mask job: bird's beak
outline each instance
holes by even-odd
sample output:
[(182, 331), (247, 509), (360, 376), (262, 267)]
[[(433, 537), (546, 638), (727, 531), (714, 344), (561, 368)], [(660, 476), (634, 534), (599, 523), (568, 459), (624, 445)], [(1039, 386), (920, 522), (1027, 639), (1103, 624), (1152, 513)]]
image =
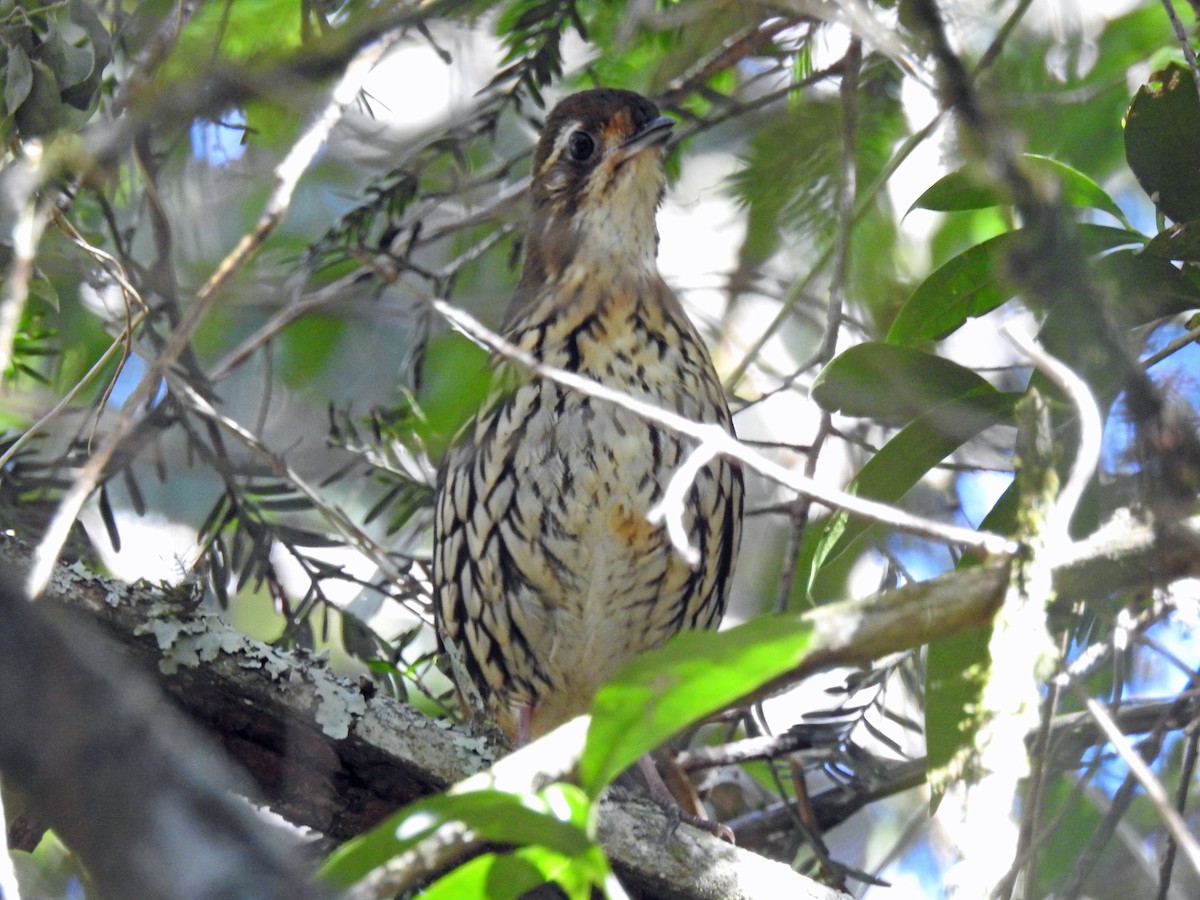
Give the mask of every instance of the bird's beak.
[(645, 149), (652, 147), (661, 147), (669, 138), (675, 123), (673, 119), (665, 116), (661, 116), (644, 125), (622, 146), (620, 151), (621, 161), (628, 159)]

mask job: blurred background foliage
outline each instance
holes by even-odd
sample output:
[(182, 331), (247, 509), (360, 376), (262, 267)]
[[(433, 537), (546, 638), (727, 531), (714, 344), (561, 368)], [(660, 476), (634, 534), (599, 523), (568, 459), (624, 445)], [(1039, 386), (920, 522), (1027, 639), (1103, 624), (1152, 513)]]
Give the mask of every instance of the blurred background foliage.
[[(1, 0), (0, 251), (7, 279), (0, 315), (0, 527), (36, 544), (65, 489), (226, 256), (260, 219), (287, 153), (328, 104), (330, 89), (359, 49), (386, 34), (394, 43), (311, 163), (277, 227), (262, 234), (123, 438), (65, 553), (133, 580), (194, 581), (247, 632), (282, 644), (328, 648), (345, 671), (370, 671), (383, 688), (437, 715), (456, 716), (428, 623), (429, 510), (438, 458), (487, 390), (488, 353), (444, 323), (427, 301), (441, 297), (495, 327), (518, 274), (528, 155), (545, 109), (570, 90), (601, 84), (644, 91), (680, 122), (668, 164), (673, 185), (660, 218), (663, 269), (705, 334), (729, 387), (739, 433), (785, 466), (944, 522), (1013, 532), (1015, 408), (1030, 387), (1030, 365), (998, 335), (999, 324), (1016, 320), (1084, 377), (1107, 419), (1103, 461), (1074, 524), (1079, 537), (1123, 507), (1175, 516), (1194, 512), (1200, 469), (1185, 440), (1152, 442), (1116, 347), (1141, 362), (1179, 434), (1195, 435), (1200, 187), (1194, 8), (1189, 3), (959, 2), (937, 4), (977, 99), (1032, 185), (1055, 202), (1096, 286), (1072, 302), (1040, 306), (1024, 270), (1046, 271), (1019, 198), (945, 105), (924, 0), (760, 3), (530, 0), (142, 2)], [(860, 894), (939, 893), (954, 846), (946, 823), (927, 817), (925, 724), (932, 770), (971, 744), (983, 637), (977, 635), (820, 681), (686, 735), (698, 744), (789, 733), (811, 753), (707, 773), (701, 787), (724, 820), (776, 822), (749, 845)], [(729, 618), (737, 623), (926, 578), (962, 563), (958, 551), (825, 510), (751, 475), (747, 535)], [(1196, 896), (1196, 873), (1157, 867), (1163, 825), (1141, 795), (1118, 800), (1125, 769), (1099, 736), (1049, 772), (1024, 895)], [(1110, 703), (1180, 703), (1196, 680), (1194, 581), (1076, 603), (1050, 620), (1065, 664), (1090, 649), (1099, 655), (1088, 691)], [(1177, 716), (1151, 762), (1188, 814), (1196, 728)], [(856, 797), (815, 849), (791, 814), (804, 783)], [(1074, 413), (1050, 387), (1059, 462), (1075, 453)], [(60, 894), (47, 849), (23, 865), (29, 883)], [(605, 866), (564, 838), (581, 867), (577, 888), (604, 878)], [(1066, 696), (1055, 717), (1080, 708)]]

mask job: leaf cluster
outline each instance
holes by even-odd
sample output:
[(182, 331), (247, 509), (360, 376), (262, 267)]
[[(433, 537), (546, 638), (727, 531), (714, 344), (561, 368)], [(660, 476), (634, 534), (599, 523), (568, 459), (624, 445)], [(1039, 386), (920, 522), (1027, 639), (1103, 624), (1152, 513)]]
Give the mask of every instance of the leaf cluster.
[(21, 140), (49, 135), (61, 129), (77, 128), (90, 119), (100, 101), (103, 72), (113, 57), (109, 32), (92, 6), (80, 0), (44, 4), (6, 3), (0, 11), (0, 68), (4, 73), (3, 109), (0, 118), (0, 133), (5, 143), (14, 138)]

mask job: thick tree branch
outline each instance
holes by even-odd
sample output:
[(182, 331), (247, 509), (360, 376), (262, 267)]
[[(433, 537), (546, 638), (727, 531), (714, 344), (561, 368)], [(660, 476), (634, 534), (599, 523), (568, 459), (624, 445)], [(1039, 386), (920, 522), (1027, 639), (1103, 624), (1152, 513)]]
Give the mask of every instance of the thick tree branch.
[[(369, 697), (304, 654), (284, 652), (246, 638), (214, 615), (162, 590), (121, 584), (89, 573), (81, 567), (56, 567), (44, 600), (102, 624), (133, 659), (160, 672), (162, 684), (188, 714), (212, 732), (255, 779), (253, 798), (267, 803), (291, 821), (316, 828), (337, 841), (358, 834), (408, 802), (437, 791), (491, 765), (497, 752), (483, 736), (432, 719), (384, 696)], [(1008, 573), (1002, 560), (859, 600), (830, 605), (811, 612), (822, 649), (770, 690), (820, 670), (861, 663), (987, 623), (1003, 595)], [(1071, 548), (1054, 569), (1055, 588), (1062, 601), (1105, 596), (1200, 573), (1200, 517), (1158, 527), (1122, 520)], [(623, 878), (651, 893), (665, 882), (663, 859), (717, 881), (710, 867), (716, 845), (693, 835), (664, 854), (661, 845), (628, 837), (654, 827), (654, 812), (607, 804), (602, 817), (601, 838)], [(0, 560), (24, 572), (30, 566), (30, 551), (10, 538), (0, 540)], [(673, 896), (723, 896), (710, 889)], [(730, 865), (750, 864), (740, 852), (729, 860)]]
[[(361, 833), (412, 800), (435, 793), (494, 764), (497, 749), (485, 737), (431, 718), (384, 695), (367, 698), (355, 683), (337, 677), (321, 662), (302, 653), (281, 651), (245, 637), (214, 614), (159, 589), (127, 585), (86, 572), (81, 566), (57, 566), (41, 602), (85, 617), (103, 626), (137, 664), (158, 670), (161, 683), (181, 708), (208, 730), (251, 775), (255, 783), (247, 792), (294, 823), (312, 827), (339, 841)], [(636, 802), (602, 804), (600, 838), (617, 872), (635, 896), (707, 900), (753, 896), (738, 884), (748, 878), (760, 884), (768, 876), (792, 894), (825, 898), (839, 896), (782, 866), (682, 828), (664, 844), (668, 823), (658, 807)], [(31, 551), (11, 539), (0, 538), (0, 562), (25, 572), (31, 563)]]
[(306, 898), (319, 896), (293, 845), (290, 860), (284, 840), (229, 791), (237, 786), (213, 745), (177, 712), (167, 707), (153, 682), (124, 663), (92, 627), (65, 619), (63, 608), (30, 604), (17, 588), (16, 572), (6, 565), (0, 567), (0, 755), (5, 783), (22, 791), (32, 815), (51, 824), (84, 861), (101, 896), (175, 900), (211, 898)]

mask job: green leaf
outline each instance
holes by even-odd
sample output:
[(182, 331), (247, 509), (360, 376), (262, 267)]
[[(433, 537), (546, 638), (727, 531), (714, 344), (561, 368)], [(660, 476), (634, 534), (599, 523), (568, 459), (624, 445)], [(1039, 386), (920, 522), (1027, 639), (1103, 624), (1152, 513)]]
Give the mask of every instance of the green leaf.
[(1106, 191), (1089, 176), (1069, 165), (1053, 158), (1036, 154), (1026, 154), (1025, 158), (1036, 173), (1041, 172), (1057, 180), (1063, 201), (1074, 206), (1095, 209), (1108, 213), (1118, 220), (1126, 228), (1132, 230), (1132, 226), (1120, 208)]
[(725, 707), (796, 666), (806, 656), (812, 637), (812, 623), (788, 616), (764, 616), (721, 633), (688, 631), (678, 634), (661, 647), (640, 656), (626, 665), (599, 691), (592, 705), (592, 719), (580, 765), (581, 784), (588, 795), (596, 798), (604, 787), (645, 753), (657, 747), (686, 725)]
[(1200, 290), (1181, 270), (1165, 259), (1145, 251), (1117, 250), (1099, 259), (1095, 265), (1095, 272), (1101, 284), (1107, 281), (1113, 288), (1108, 293), (1122, 323), (1132, 327), (1200, 307)]
[[(984, 208), (1006, 204), (1008, 199), (989, 181), (985, 181), (974, 168), (965, 167), (945, 176), (924, 192), (912, 205), (909, 211), (919, 208), (937, 211), (957, 211)], [(1034, 177), (1046, 177), (1054, 179), (1059, 186), (1062, 199), (1071, 205), (1101, 210), (1110, 214), (1127, 227), (1131, 227), (1121, 210), (1108, 194), (1092, 179), (1078, 170), (1053, 158), (1037, 154), (1025, 154), (1023, 158)]]
[(33, 87), (33, 70), (28, 56), (19, 45), (8, 46), (8, 57), (5, 78), (5, 105), (7, 113), (11, 116), (26, 101)]
[(32, 64), (33, 76), (32, 89), (19, 108), (12, 111), (23, 138), (47, 135), (66, 124), (70, 118), (61, 101), (61, 94), (53, 69), (36, 59)]
[(1146, 254), (1164, 259), (1191, 262), (1200, 262), (1200, 219), (1183, 222), (1177, 222), (1157, 234), (1146, 246), (1144, 250)]
[(101, 68), (111, 60), (111, 38), (106, 27), (93, 7), (84, 0), (71, 0), (68, 13), (70, 21), (84, 31), (92, 47), (97, 69)]
[(567, 856), (587, 854), (594, 846), (587, 833), (585, 820), (591, 807), (578, 789), (568, 785), (556, 785), (536, 795), (520, 795), (496, 791), (481, 791), (435, 797), (412, 804), (367, 833), (344, 844), (330, 855), (319, 872), (321, 878), (340, 889), (346, 888), (395, 856), (410, 849), (447, 823), (460, 822), (485, 840), (514, 844), (530, 843), (547, 847)]
[[(869, 460), (847, 486), (847, 491), (856, 495), (888, 503), (896, 503), (929, 471), (966, 442), (988, 427), (1011, 421), (1014, 407), (1021, 394), (999, 392), (985, 382), (983, 386), (976, 388), (933, 409), (919, 417), (897, 434)], [(815, 554), (810, 576), (810, 584), (822, 568), (850, 549), (874, 525), (867, 521), (850, 517), (843, 511), (837, 511), (829, 520)]]
[(64, 90), (84, 82), (93, 72), (96, 62), (94, 49), (90, 43), (85, 43), (80, 46), (76, 46), (60, 38), (55, 45), (55, 69), (58, 83)]
[(888, 344), (909, 345), (943, 338), (962, 326), (968, 319), (985, 314), (1008, 300), (1015, 291), (1003, 276), (1004, 261), (1018, 240), (1018, 232), (1006, 232), (972, 247), (949, 260), (926, 278), (916, 289), (899, 311), (886, 337)]
[(962, 749), (973, 745), (980, 723), (971, 710), (977, 709), (986, 682), (990, 659), (988, 649), (991, 633), (991, 626), (939, 640), (930, 645), (927, 655), (925, 687), (925, 725), (927, 770), (930, 774), (931, 810), (936, 808), (945, 790), (945, 775), (941, 774)]
[(868, 342), (851, 347), (833, 359), (822, 371), (813, 383), (811, 396), (825, 411), (895, 423), (906, 422), (939, 404), (991, 387), (982, 377), (969, 369), (937, 355), (914, 349), (876, 342)]
[(1187, 66), (1179, 62), (1172, 62), (1151, 76), (1151, 81), (1140, 88), (1132, 100), (1126, 116), (1124, 133), (1126, 158), (1141, 186), (1163, 213), (1175, 221), (1184, 221), (1200, 218), (1200, 142), (1195, 138), (1200, 132), (1200, 104), (1195, 83)]
[[(973, 746), (980, 722), (973, 712), (981, 699), (990, 660), (988, 649), (991, 633), (991, 624), (983, 628), (937, 641), (930, 645), (927, 656), (925, 684), (925, 725), (927, 764), (931, 794), (931, 809), (935, 809), (945, 790), (948, 763), (964, 748)], [(1009, 535), (1015, 530), (1019, 493), (1014, 480), (979, 525), (979, 529)], [(975, 557), (967, 554), (959, 566), (976, 565)]]
[[(1014, 289), (1004, 274), (1008, 256), (1027, 237), (1023, 229), (998, 235), (972, 247), (946, 262), (920, 284), (903, 306), (893, 322), (886, 339), (889, 344), (910, 345), (943, 338), (963, 325), (968, 319), (984, 315), (1014, 296)], [(1095, 253), (1129, 244), (1141, 244), (1146, 240), (1141, 234), (1124, 229), (1087, 224), (1078, 226), (1081, 240), (1086, 253)]]
[(906, 213), (916, 209), (922, 209), (943, 212), (979, 209), (1002, 205), (1004, 201), (999, 191), (988, 181), (971, 169), (963, 168), (942, 177), (919, 196), (911, 205)]
[(421, 900), (461, 900), (465, 898), (486, 898), (490, 900), (515, 900), (547, 882), (538, 866), (518, 855), (503, 853), (487, 853), (468, 861), (436, 881), (420, 893)]
[(48, 278), (39, 275), (31, 278), (28, 289), (30, 298), (45, 304), (50, 307), (56, 312), (60, 312), (60, 299), (54, 283)]
[(540, 846), (530, 846), (508, 853), (489, 853), (468, 861), (421, 892), (421, 900), (458, 900), (475, 897), (491, 900), (515, 900), (538, 886), (551, 882), (559, 886), (569, 900), (588, 900), (593, 894), (593, 887), (601, 887), (609, 872), (607, 861), (598, 847), (594, 852), (582, 857), (564, 855)]

